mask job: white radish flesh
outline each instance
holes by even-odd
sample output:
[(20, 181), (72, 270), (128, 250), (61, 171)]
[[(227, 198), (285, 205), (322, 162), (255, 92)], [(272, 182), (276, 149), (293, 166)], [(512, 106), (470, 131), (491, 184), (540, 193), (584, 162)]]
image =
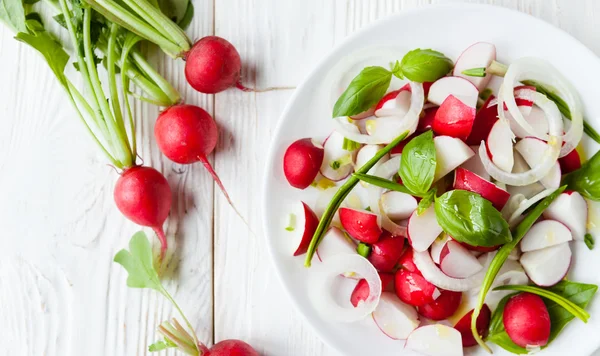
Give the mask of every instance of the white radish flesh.
[(472, 83), (465, 79), (460, 77), (444, 77), (439, 79), (431, 85), (428, 95), (428, 101), (440, 106), (445, 101), (448, 96), (452, 95), (461, 101), (466, 105), (470, 107), (476, 107), (479, 93), (477, 88)]
[(383, 209), (384, 213), (392, 220), (397, 221), (408, 219), (417, 208), (417, 200), (412, 196), (405, 193), (394, 191), (388, 191), (381, 196), (380, 205)]
[[(506, 189), (512, 196), (517, 194), (521, 194), (527, 199), (532, 197), (544, 190), (545, 188), (542, 184), (538, 182), (533, 183), (528, 185), (522, 186), (514, 186), (508, 185)], [(530, 168), (523, 158), (520, 153), (515, 150), (513, 152), (514, 158), (513, 173), (522, 173), (528, 171)]]
[(448, 276), (456, 278), (467, 278), (477, 273), (483, 269), (483, 267), (476, 257), (471, 254), (468, 250), (455, 241), (447, 242), (442, 251), (440, 257), (440, 268)]
[(353, 152), (343, 149), (344, 136), (335, 130), (330, 135), (323, 144), (324, 150), (324, 156), (320, 171), (323, 176), (333, 181), (338, 181), (344, 179), (351, 173), (353, 168), (352, 163), (352, 158)]
[[(481, 285), (485, 273), (485, 269), (470, 277), (466, 278), (457, 278), (451, 277), (443, 273), (433, 261), (429, 253), (427, 251), (423, 252), (414, 252), (413, 257), (414, 264), (426, 280), (437, 287), (446, 290), (463, 292), (464, 291), (468, 291)], [(486, 261), (485, 266), (489, 266), (490, 261)]]
[(337, 227), (331, 227), (324, 236), (316, 251), (318, 257), (320, 261), (326, 261), (332, 256), (340, 254), (350, 255), (356, 253), (356, 245), (353, 240), (348, 237)]
[[(461, 167), (470, 171), (476, 174), (480, 177), (490, 182), (490, 176), (485, 169), (483, 165), (479, 156), (475, 154), (469, 159), (461, 165)], [(478, 146), (469, 146), (474, 153), (478, 150)]]
[[(529, 166), (532, 166), (541, 160), (544, 154), (546, 146), (545, 142), (537, 138), (527, 137), (518, 142), (515, 146), (515, 150), (522, 156)], [(540, 182), (545, 188), (556, 188), (560, 187), (561, 175), (560, 163), (556, 162), (551, 169), (548, 174), (541, 179)]]
[[(530, 124), (537, 134), (536, 137), (542, 137), (547, 136), (548, 132), (548, 122), (545, 115), (543, 111), (536, 106), (531, 107), (527, 106), (519, 106), (519, 109), (525, 118), (526, 121)], [(515, 135), (520, 138), (531, 136), (528, 132), (524, 129), (514, 120), (510, 114), (507, 114), (507, 118), (508, 116), (510, 121), (510, 126)]]
[(479, 91), (483, 90), (489, 82), (492, 76), (491, 74), (487, 74), (483, 77), (475, 77), (462, 74), (462, 71), (474, 68), (487, 68), (496, 58), (496, 49), (493, 44), (485, 42), (478, 42), (465, 49), (456, 61), (453, 73), (454, 76), (461, 77), (469, 81), (476, 86)]
[(471, 158), (475, 154), (462, 140), (448, 136), (438, 136), (434, 138), (434, 143), (436, 151), (436, 156), (437, 160), (434, 181), (436, 181), (448, 174)]
[(405, 348), (415, 351), (423, 355), (432, 356), (463, 356), (462, 337), (459, 331), (452, 327), (440, 324), (422, 326), (418, 328), (410, 334), (406, 342)]
[(411, 100), (411, 90), (401, 90), (398, 94), (393, 100), (389, 100), (384, 103), (382, 107), (375, 112), (375, 116), (379, 117), (392, 116), (400, 117), (404, 117), (410, 108)]
[(430, 251), (431, 257), (433, 261), (437, 264), (441, 263), (440, 262), (440, 257), (442, 250), (448, 241), (451, 240), (449, 236), (447, 234), (443, 233), (437, 238), (436, 239), (431, 246)]
[(493, 163), (501, 169), (507, 172), (511, 172), (514, 164), (513, 151), (513, 134), (508, 123), (499, 119), (493, 126), (490, 132), (486, 143)]
[(554, 285), (564, 278), (568, 272), (571, 262), (572, 254), (568, 242), (539, 250), (532, 251), (524, 253), (521, 257), (520, 262), (528, 276), (536, 285), (543, 286), (550, 286)]
[[(376, 153), (384, 146), (376, 145), (366, 145), (358, 150), (356, 157), (356, 163), (354, 169), (356, 171), (358, 170), (371, 159), (376, 155)], [(387, 154), (378, 161), (367, 173), (372, 175), (376, 171), (378, 167), (389, 159), (389, 154)]]
[(561, 222), (569, 228), (575, 240), (584, 240), (584, 237), (587, 231), (588, 207), (586, 202), (580, 193), (572, 191), (562, 193), (544, 212), (543, 215), (546, 219), (552, 219)]
[(416, 211), (410, 216), (407, 228), (409, 241), (414, 250), (419, 252), (426, 251), (441, 233), (442, 229), (437, 222), (434, 205), (433, 203), (429, 208), (424, 211), (421, 215), (418, 215)]
[(570, 241), (573, 239), (571, 231), (563, 224), (554, 220), (544, 220), (534, 224), (526, 234), (520, 243), (522, 253), (546, 248)]
[(383, 292), (378, 305), (372, 314), (373, 319), (381, 331), (387, 336), (395, 340), (406, 339), (419, 325), (419, 319), (415, 308), (404, 303), (392, 292)]

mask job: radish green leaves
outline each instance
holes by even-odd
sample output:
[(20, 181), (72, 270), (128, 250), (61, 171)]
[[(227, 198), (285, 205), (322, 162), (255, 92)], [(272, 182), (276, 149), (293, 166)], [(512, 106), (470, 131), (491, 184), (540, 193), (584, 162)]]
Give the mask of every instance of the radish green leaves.
[(27, 32), (27, 28), (25, 24), (26, 19), (22, 0), (0, 0), (0, 19), (15, 32)]

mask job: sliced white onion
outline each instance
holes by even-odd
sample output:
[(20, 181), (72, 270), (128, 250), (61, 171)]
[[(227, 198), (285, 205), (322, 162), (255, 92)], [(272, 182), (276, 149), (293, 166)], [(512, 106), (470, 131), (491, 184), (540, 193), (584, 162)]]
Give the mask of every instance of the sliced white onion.
[(483, 281), (489, 263), (487, 263), (481, 271), (474, 275), (463, 279), (450, 277), (442, 272), (432, 259), (430, 254), (428, 251), (418, 252), (414, 251), (413, 258), (415, 264), (425, 279), (439, 288), (452, 291), (462, 292), (470, 290), (479, 286)]
[[(535, 104), (544, 111), (549, 122), (549, 129), (550, 135), (547, 143), (547, 147), (541, 160), (533, 167), (528, 171), (520, 173), (508, 173), (496, 166), (489, 158), (484, 142), (481, 143), (479, 153), (483, 164), (486, 170), (492, 177), (498, 181), (509, 185), (518, 186), (523, 186), (531, 184), (538, 181), (548, 174), (553, 167), (559, 156), (562, 144), (562, 137), (563, 123), (558, 109), (555, 103), (550, 100), (545, 96), (537, 92), (533, 94)], [(499, 113), (504, 112), (499, 109)], [(500, 108), (501, 103), (497, 104)]]
[(551, 188), (542, 191), (531, 198), (530, 199), (522, 200), (519, 204), (518, 208), (513, 212), (508, 220), (509, 225), (512, 227), (518, 222), (521, 215), (525, 211), (535, 204), (548, 196), (553, 193), (557, 189)]
[[(549, 135), (540, 135), (523, 116), (517, 106), (513, 91), (513, 88), (518, 85), (519, 81), (527, 79), (542, 83), (555, 90), (559, 96), (563, 99), (569, 108), (571, 115), (572, 124), (568, 131), (563, 135), (560, 133), (565, 144), (560, 151), (560, 157), (565, 156), (575, 148), (583, 136), (583, 120), (582, 105), (579, 97), (575, 89), (571, 84), (559, 71), (546, 61), (538, 58), (527, 57), (516, 60), (509, 66), (504, 78), (503, 84), (500, 90), (498, 98), (499, 108), (501, 108), (505, 104), (508, 110), (517, 123), (526, 131), (531, 135), (547, 141), (549, 141), (553, 134), (551, 129)], [(503, 120), (504, 112), (499, 109), (499, 116)], [(547, 118), (550, 119), (546, 113)]]
[[(348, 117), (343, 117), (333, 118), (336, 125), (336, 130), (343, 134), (345, 137), (356, 142), (367, 144), (385, 144), (390, 142), (398, 136), (408, 130), (409, 135), (415, 132), (417, 128), (421, 111), (422, 111), (424, 103), (424, 91), (421, 83), (410, 82), (411, 91), (410, 106), (406, 113), (402, 110), (398, 110), (398, 116), (387, 116), (371, 120), (370, 135), (360, 133), (355, 124), (348, 122)], [(381, 120), (380, 126), (376, 123)]]
[[(348, 322), (352, 322), (360, 320), (367, 316), (374, 311), (378, 304), (382, 291), (381, 281), (376, 270), (368, 260), (357, 254), (338, 254), (330, 257), (322, 263), (313, 265), (310, 270), (310, 277), (308, 286), (309, 296), (315, 307), (322, 317), (327, 321)], [(366, 280), (368, 284), (370, 293), (366, 299), (355, 307), (351, 304), (349, 296), (343, 297), (336, 300), (333, 294), (333, 288), (335, 279), (346, 273), (353, 273), (358, 275)], [(344, 299), (345, 303), (341, 302)]]

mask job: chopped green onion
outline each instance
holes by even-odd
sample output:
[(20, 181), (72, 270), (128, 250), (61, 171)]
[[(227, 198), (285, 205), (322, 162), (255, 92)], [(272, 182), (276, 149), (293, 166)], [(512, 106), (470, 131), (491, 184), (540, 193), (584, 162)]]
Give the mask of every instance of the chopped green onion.
[(357, 249), (357, 253), (363, 257), (367, 259), (371, 251), (371, 246), (362, 242), (358, 244)]
[(344, 138), (343, 143), (343, 149), (349, 151), (353, 151), (359, 148), (360, 148), (361, 144), (352, 140), (348, 139), (349, 138)]
[(482, 68), (474, 68), (463, 70), (461, 73), (468, 76), (475, 77), (485, 77), (486, 73), (486, 68), (484, 67), (480, 67)]
[(415, 195), (403, 185), (386, 179), (371, 175), (365, 174), (356, 173), (352, 175), (360, 180), (373, 185), (390, 190), (396, 191), (408, 194), (417, 196), (422, 197), (421, 195)]
[(292, 213), (290, 213), (288, 217), (288, 225), (285, 229), (290, 232), (295, 230), (296, 222), (296, 215)]
[(594, 248), (595, 242), (594, 237), (590, 234), (589, 233), (585, 235), (584, 241), (589, 250), (591, 250)]
[(370, 206), (368, 206), (364, 209), (367, 211), (371, 212), (372, 211)]
[(336, 170), (343, 166), (345, 166), (352, 163), (352, 155), (348, 154), (338, 159), (333, 161), (329, 164), (332, 169)]

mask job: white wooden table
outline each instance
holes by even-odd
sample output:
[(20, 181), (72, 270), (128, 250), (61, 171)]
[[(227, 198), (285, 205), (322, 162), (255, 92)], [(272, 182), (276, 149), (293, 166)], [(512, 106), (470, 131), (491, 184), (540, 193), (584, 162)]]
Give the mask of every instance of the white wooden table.
[[(277, 280), (265, 248), (259, 209), (261, 178), (270, 139), (278, 119), (295, 86), (327, 52), (349, 34), (374, 21), (400, 10), (443, 1), (401, 0), (194, 0), (196, 16), (188, 32), (192, 39), (214, 34), (229, 39), (238, 49), (244, 62), (243, 81), (248, 87), (281, 87), (264, 93), (245, 93), (234, 89), (213, 96), (197, 94), (184, 82), (183, 63), (155, 54), (159, 69), (183, 94), (187, 102), (200, 105), (215, 116), (221, 130), (219, 146), (212, 160), (231, 196), (258, 236), (252, 235), (228, 205), (201, 165), (182, 166), (171, 163), (158, 152), (152, 133), (158, 109), (146, 104), (135, 103), (140, 153), (145, 162), (165, 173), (174, 191), (174, 202), (167, 231), (174, 254), (165, 283), (191, 319), (201, 339), (210, 344), (230, 337), (249, 341), (263, 355), (338, 355), (335, 351), (324, 345), (294, 309)], [(16, 42), (8, 30), (0, 27), (0, 171), (0, 230), (3, 252), (0, 261), (0, 355), (145, 355), (148, 345), (158, 338), (154, 328), (162, 321), (177, 314), (157, 292), (126, 288), (124, 270), (111, 260), (139, 228), (122, 217), (113, 205), (112, 192), (117, 176), (92, 145), (47, 66), (33, 50)], [(509, 0), (489, 2), (532, 14), (568, 31), (600, 56), (600, 2), (591, 0)]]

